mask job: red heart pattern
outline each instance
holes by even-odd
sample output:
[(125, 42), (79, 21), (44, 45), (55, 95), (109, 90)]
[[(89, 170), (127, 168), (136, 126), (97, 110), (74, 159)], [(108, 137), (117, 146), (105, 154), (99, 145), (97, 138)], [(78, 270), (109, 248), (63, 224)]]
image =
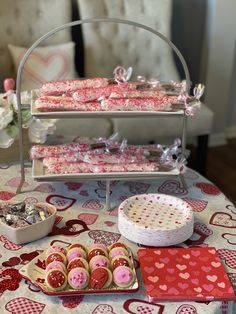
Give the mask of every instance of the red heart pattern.
[(173, 180), (169, 180), (167, 181), (166, 181), (158, 188), (158, 192), (165, 194), (176, 195), (184, 195), (188, 193), (188, 191), (183, 187), (179, 181)]
[(203, 211), (206, 207), (208, 203), (207, 201), (197, 199), (185, 198), (184, 199), (192, 208), (194, 212), (199, 212)]
[(104, 208), (104, 205), (102, 204), (101, 203), (99, 200), (95, 199), (92, 199), (88, 200), (84, 203), (82, 205), (83, 208), (86, 208), (95, 210), (99, 210)]
[(196, 187), (198, 187), (204, 194), (211, 195), (219, 195), (221, 193), (219, 189), (214, 185), (211, 183), (202, 182), (198, 182), (197, 184), (196, 182)]
[(127, 182), (123, 184), (127, 186), (128, 186), (131, 193), (136, 194), (142, 194), (146, 193), (151, 185), (147, 183), (141, 182)]
[(182, 305), (177, 309), (176, 314), (198, 314), (197, 309), (193, 306), (188, 304), (184, 304)]
[(98, 217), (98, 215), (96, 214), (84, 213), (82, 213), (78, 215), (78, 219), (79, 219), (83, 221), (88, 225), (93, 225), (91, 224), (95, 223)]
[(5, 191), (0, 191), (0, 200), (6, 201), (9, 200), (15, 196), (16, 196), (16, 194), (11, 192)]
[(229, 267), (235, 269), (236, 269), (236, 251), (227, 249), (221, 249), (217, 250), (217, 251), (221, 259), (224, 260), (225, 264)]
[(76, 199), (67, 197), (61, 195), (51, 194), (53, 195), (49, 195), (46, 199), (46, 203), (47, 202), (53, 205), (57, 208), (58, 211), (64, 211), (72, 206), (76, 201)]
[(117, 314), (117, 313), (113, 311), (113, 307), (111, 305), (107, 304), (100, 304), (93, 310), (92, 314)]
[(153, 303), (137, 299), (128, 299), (130, 300), (126, 300), (123, 306), (125, 310), (129, 313), (136, 314), (162, 314), (164, 311), (164, 305), (156, 303)]
[(96, 243), (102, 243), (106, 245), (106, 246), (110, 246), (112, 243), (116, 242), (120, 239), (121, 235), (117, 233), (110, 232), (101, 230), (92, 230), (91, 232), (90, 230), (88, 234), (90, 238), (92, 238), (95, 242)]
[(83, 295), (79, 295), (77, 296), (72, 296), (60, 297), (60, 298), (62, 301), (62, 305), (67, 308), (72, 308), (70, 309), (78, 307), (79, 305), (82, 301), (84, 297)]
[(209, 223), (215, 226), (223, 227), (228, 228), (236, 228), (236, 221), (230, 214), (223, 212), (216, 212), (218, 213), (214, 213), (210, 219)]
[(9, 240), (5, 237), (4, 236), (0, 236), (0, 241), (4, 243), (4, 247), (9, 250), (14, 251), (18, 250), (22, 248), (22, 246), (14, 243)]
[(45, 304), (26, 298), (22, 297), (18, 297), (18, 298), (13, 299), (6, 304), (6, 310), (13, 314), (37, 314), (41, 314), (45, 307)]
[(82, 185), (82, 183), (76, 182), (65, 182), (64, 184), (67, 186), (68, 190), (75, 191), (79, 189), (80, 189), (80, 188)]

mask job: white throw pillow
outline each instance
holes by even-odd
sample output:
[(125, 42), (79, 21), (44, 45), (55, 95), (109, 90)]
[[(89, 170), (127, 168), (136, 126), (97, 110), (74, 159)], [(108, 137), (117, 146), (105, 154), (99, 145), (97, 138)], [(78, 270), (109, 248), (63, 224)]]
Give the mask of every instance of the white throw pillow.
[[(40, 87), (44, 82), (49, 81), (56, 80), (71, 79), (75, 78), (74, 61), (74, 42), (64, 43), (64, 44), (49, 46), (39, 47), (35, 48), (25, 63), (21, 79), (21, 90), (27, 90), (36, 89)], [(17, 72), (18, 67), (22, 58), (28, 48), (11, 45), (8, 45), (9, 50), (15, 67), (15, 72)]]

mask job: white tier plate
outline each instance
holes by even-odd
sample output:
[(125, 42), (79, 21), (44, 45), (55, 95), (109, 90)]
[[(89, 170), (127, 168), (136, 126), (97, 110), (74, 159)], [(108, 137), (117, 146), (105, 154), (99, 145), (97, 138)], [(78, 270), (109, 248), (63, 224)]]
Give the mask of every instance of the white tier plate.
[(41, 181), (62, 181), (70, 179), (71, 180), (90, 180), (113, 179), (120, 179), (124, 180), (135, 179), (150, 179), (159, 177), (174, 176), (179, 176), (180, 174), (179, 169), (174, 169), (170, 171), (166, 172), (162, 171), (150, 172), (124, 172), (102, 173), (88, 173), (66, 174), (45, 174), (45, 168), (41, 159), (34, 159), (32, 167), (32, 176), (34, 180)]
[(137, 243), (150, 246), (166, 246), (178, 244), (188, 239), (193, 234), (193, 226), (194, 220), (192, 208), (186, 201), (175, 197), (163, 194), (142, 194), (140, 195), (132, 196), (120, 204), (118, 212), (118, 227), (121, 234), (128, 239)]

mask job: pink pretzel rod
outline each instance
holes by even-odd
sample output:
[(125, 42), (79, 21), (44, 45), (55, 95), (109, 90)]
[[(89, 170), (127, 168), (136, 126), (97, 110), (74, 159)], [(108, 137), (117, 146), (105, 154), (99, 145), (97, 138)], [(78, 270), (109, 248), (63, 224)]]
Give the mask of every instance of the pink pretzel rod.
[(49, 165), (45, 170), (47, 174), (64, 174), (87, 173), (100, 173), (123, 172), (148, 172), (157, 171), (158, 169), (158, 164), (149, 162), (150, 163), (119, 164), (121, 165), (115, 164), (108, 164), (96, 165), (92, 165), (88, 163), (73, 163), (65, 162), (63, 163), (58, 163)]
[(35, 100), (35, 106), (38, 110), (43, 111), (101, 111), (101, 104), (98, 102), (93, 102), (83, 103), (75, 101), (72, 97), (56, 96), (42, 96)]
[(31, 149), (30, 153), (31, 159), (35, 159), (47, 157), (57, 155), (64, 154), (70, 152), (70, 151), (75, 152), (80, 152), (87, 151), (90, 149), (90, 145), (89, 144), (69, 143), (71, 144), (53, 145), (49, 146), (45, 145), (34, 145)]
[(71, 151), (66, 153), (65, 153), (61, 155), (57, 155), (49, 156), (43, 158), (43, 165), (47, 167), (53, 164), (57, 163), (70, 162), (70, 163), (75, 162), (82, 162), (84, 154), (81, 152), (77, 152)]
[(107, 153), (101, 150), (92, 150), (94, 151), (82, 152), (69, 152), (62, 155), (59, 155), (51, 156), (43, 158), (43, 165), (47, 167), (53, 164), (58, 163), (68, 162), (72, 163), (79, 162), (84, 162), (96, 165), (109, 163), (107, 164), (123, 164), (134, 163), (147, 162), (147, 160), (146, 156), (140, 154), (134, 155), (135, 154), (113, 153)]
[(92, 78), (88, 79), (83, 79), (85, 80), (79, 79), (74, 80), (54, 81), (48, 82), (43, 84), (39, 92), (43, 95), (48, 95), (56, 93), (57, 94), (61, 94), (69, 92), (74, 91), (77, 89), (92, 88), (96, 88), (103, 87), (107, 86), (109, 82), (107, 78)]
[(78, 90), (72, 94), (73, 99), (79, 102), (87, 102), (97, 100), (102, 97), (107, 97), (111, 95), (111, 93), (116, 92), (120, 92), (123, 90), (131, 90), (136, 88), (136, 85), (133, 83), (126, 83), (121, 85), (115, 84), (111, 84), (105, 87), (93, 88), (87, 88)]
[(110, 94), (109, 98), (157, 98), (164, 95), (166, 94), (162, 91), (158, 90), (130, 90), (126, 91), (120, 90), (122, 91), (116, 90), (118, 91), (114, 91)]
[(78, 162), (74, 163), (66, 162), (62, 162), (64, 163), (60, 163), (50, 164), (45, 170), (46, 174), (65, 174), (84, 173), (91, 173), (90, 166), (88, 163)]
[(135, 155), (120, 153), (107, 153), (93, 154), (93, 152), (88, 151), (90, 152), (85, 153), (83, 158), (82, 158), (84, 162), (85, 162), (96, 165), (103, 164), (123, 164), (138, 163), (147, 161), (146, 157), (142, 155)]
[(121, 172), (150, 172), (157, 171), (158, 169), (158, 165), (157, 163), (145, 162), (147, 163), (141, 163), (121, 164), (111, 164), (95, 165), (91, 168), (93, 173), (102, 173)]
[(168, 110), (172, 107), (170, 101), (173, 101), (170, 97), (165, 95), (166, 96), (161, 96), (157, 98), (145, 98), (115, 99), (111, 99), (113, 98), (106, 99), (101, 102), (102, 106), (102, 109), (106, 111), (155, 111)]

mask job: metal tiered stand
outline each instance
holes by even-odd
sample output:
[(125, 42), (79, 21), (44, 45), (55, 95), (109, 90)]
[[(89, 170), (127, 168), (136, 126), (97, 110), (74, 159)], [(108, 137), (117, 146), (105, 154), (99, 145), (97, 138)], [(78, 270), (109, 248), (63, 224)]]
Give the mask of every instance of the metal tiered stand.
[[(19, 144), (20, 154), (21, 179), (16, 193), (21, 193), (23, 184), (25, 180), (25, 167), (23, 147), (22, 124), (22, 115), (21, 110), (22, 106), (21, 101), (21, 78), (23, 69), (26, 62), (30, 55), (37, 46), (56, 33), (67, 28), (84, 24), (97, 23), (113, 23), (124, 24), (143, 29), (158, 36), (172, 48), (177, 55), (182, 65), (184, 71), (186, 82), (186, 91), (188, 94), (190, 87), (190, 78), (188, 68), (182, 55), (175, 45), (161, 33), (145, 25), (127, 20), (111, 18), (105, 19), (87, 19), (74, 21), (55, 28), (50, 31), (37, 40), (25, 53), (19, 65), (16, 83), (16, 91), (18, 110)], [(183, 185), (186, 186), (183, 176), (179, 169), (174, 169), (167, 172), (162, 172), (158, 171), (154, 172), (135, 172), (92, 174), (73, 174), (51, 175), (45, 174), (42, 162), (38, 160), (33, 161), (32, 169), (32, 175), (35, 180), (40, 181), (65, 181), (69, 179), (73, 181), (84, 180), (106, 180), (106, 206), (108, 210), (110, 207), (110, 181), (120, 179), (124, 180), (141, 179), (150, 179), (169, 176), (174, 177), (179, 177)], [(76, 111), (58, 112), (39, 112), (34, 106), (34, 101), (32, 98), (31, 111), (32, 116), (39, 118), (99, 118), (104, 117), (111, 118), (150, 117), (164, 117), (168, 118), (182, 116), (182, 134), (181, 155), (184, 159), (186, 146), (186, 129), (187, 117), (185, 109), (171, 112), (157, 111), (159, 112), (131, 112), (80, 112)]]

